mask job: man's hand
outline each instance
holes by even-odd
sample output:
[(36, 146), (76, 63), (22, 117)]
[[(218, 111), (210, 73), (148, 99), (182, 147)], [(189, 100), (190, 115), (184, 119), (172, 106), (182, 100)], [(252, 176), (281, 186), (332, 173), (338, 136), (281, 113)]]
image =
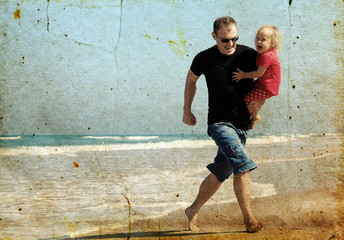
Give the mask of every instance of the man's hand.
[(196, 118), (193, 114), (191, 110), (191, 106), (197, 89), (196, 84), (199, 77), (193, 73), (191, 69), (189, 69), (188, 75), (187, 75), (185, 87), (184, 96), (183, 120), (182, 120), (185, 124), (193, 126), (196, 125)]
[(244, 77), (244, 72), (242, 71), (238, 68), (237, 67), (238, 72), (233, 72), (233, 78), (232, 76), (233, 81), (237, 82), (246, 77)]
[(185, 124), (193, 126), (196, 125), (197, 121), (196, 122), (196, 117), (194, 116), (192, 112), (184, 112), (183, 118), (182, 122), (183, 120), (183, 124), (184, 122)]

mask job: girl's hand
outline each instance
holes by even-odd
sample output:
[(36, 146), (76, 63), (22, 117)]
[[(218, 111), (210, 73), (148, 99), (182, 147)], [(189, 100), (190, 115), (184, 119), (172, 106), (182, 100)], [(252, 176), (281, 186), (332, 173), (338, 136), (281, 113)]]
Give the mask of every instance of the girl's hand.
[(242, 71), (238, 68), (237, 67), (238, 72), (233, 72), (233, 78), (232, 76), (233, 81), (237, 82), (244, 78), (244, 72)]

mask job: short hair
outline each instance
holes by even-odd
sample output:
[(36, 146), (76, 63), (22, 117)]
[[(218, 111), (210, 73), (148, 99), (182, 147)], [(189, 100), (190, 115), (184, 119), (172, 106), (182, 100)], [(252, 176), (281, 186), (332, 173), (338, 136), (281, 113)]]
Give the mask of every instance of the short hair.
[(217, 36), (217, 32), (220, 28), (224, 27), (229, 29), (230, 28), (234, 25), (237, 29), (237, 24), (235, 20), (233, 18), (226, 16), (218, 18), (214, 21), (213, 27), (213, 31)]
[(257, 34), (261, 32), (263, 32), (267, 34), (270, 38), (271, 41), (274, 46), (272, 47), (275, 49), (276, 53), (279, 53), (281, 50), (281, 46), (282, 38), (280, 30), (275, 26), (271, 25), (265, 25), (261, 27), (260, 27), (258, 31), (257, 30)]

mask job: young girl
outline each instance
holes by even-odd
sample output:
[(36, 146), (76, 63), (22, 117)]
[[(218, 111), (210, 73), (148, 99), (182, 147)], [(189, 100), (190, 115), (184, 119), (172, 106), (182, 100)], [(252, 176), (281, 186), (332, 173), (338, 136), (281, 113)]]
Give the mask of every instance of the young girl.
[(258, 54), (256, 61), (256, 65), (258, 66), (257, 71), (249, 72), (244, 72), (237, 68), (238, 72), (234, 72), (233, 80), (237, 82), (244, 78), (258, 78), (255, 84), (255, 88), (245, 96), (245, 100), (248, 110), (252, 117), (249, 129), (253, 129), (261, 119), (261, 117), (258, 113), (267, 98), (278, 95), (281, 81), (281, 68), (279, 59), (277, 55), (280, 51), (281, 43), (281, 33), (277, 27), (269, 25), (264, 25), (258, 31), (255, 40), (255, 44)]

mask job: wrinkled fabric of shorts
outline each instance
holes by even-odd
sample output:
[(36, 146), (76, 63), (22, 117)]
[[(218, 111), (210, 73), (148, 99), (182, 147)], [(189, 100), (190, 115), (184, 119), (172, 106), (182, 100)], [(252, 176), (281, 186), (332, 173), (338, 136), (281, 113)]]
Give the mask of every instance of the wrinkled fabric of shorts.
[(209, 164), (207, 167), (218, 179), (220, 182), (224, 182), (233, 173), (235, 175), (239, 173), (252, 170), (258, 167), (249, 157), (245, 148), (247, 136), (248, 131), (238, 129), (229, 122), (221, 122), (217, 123), (208, 125), (208, 133), (212, 138), (215, 142), (218, 147), (218, 151), (213, 163)]

